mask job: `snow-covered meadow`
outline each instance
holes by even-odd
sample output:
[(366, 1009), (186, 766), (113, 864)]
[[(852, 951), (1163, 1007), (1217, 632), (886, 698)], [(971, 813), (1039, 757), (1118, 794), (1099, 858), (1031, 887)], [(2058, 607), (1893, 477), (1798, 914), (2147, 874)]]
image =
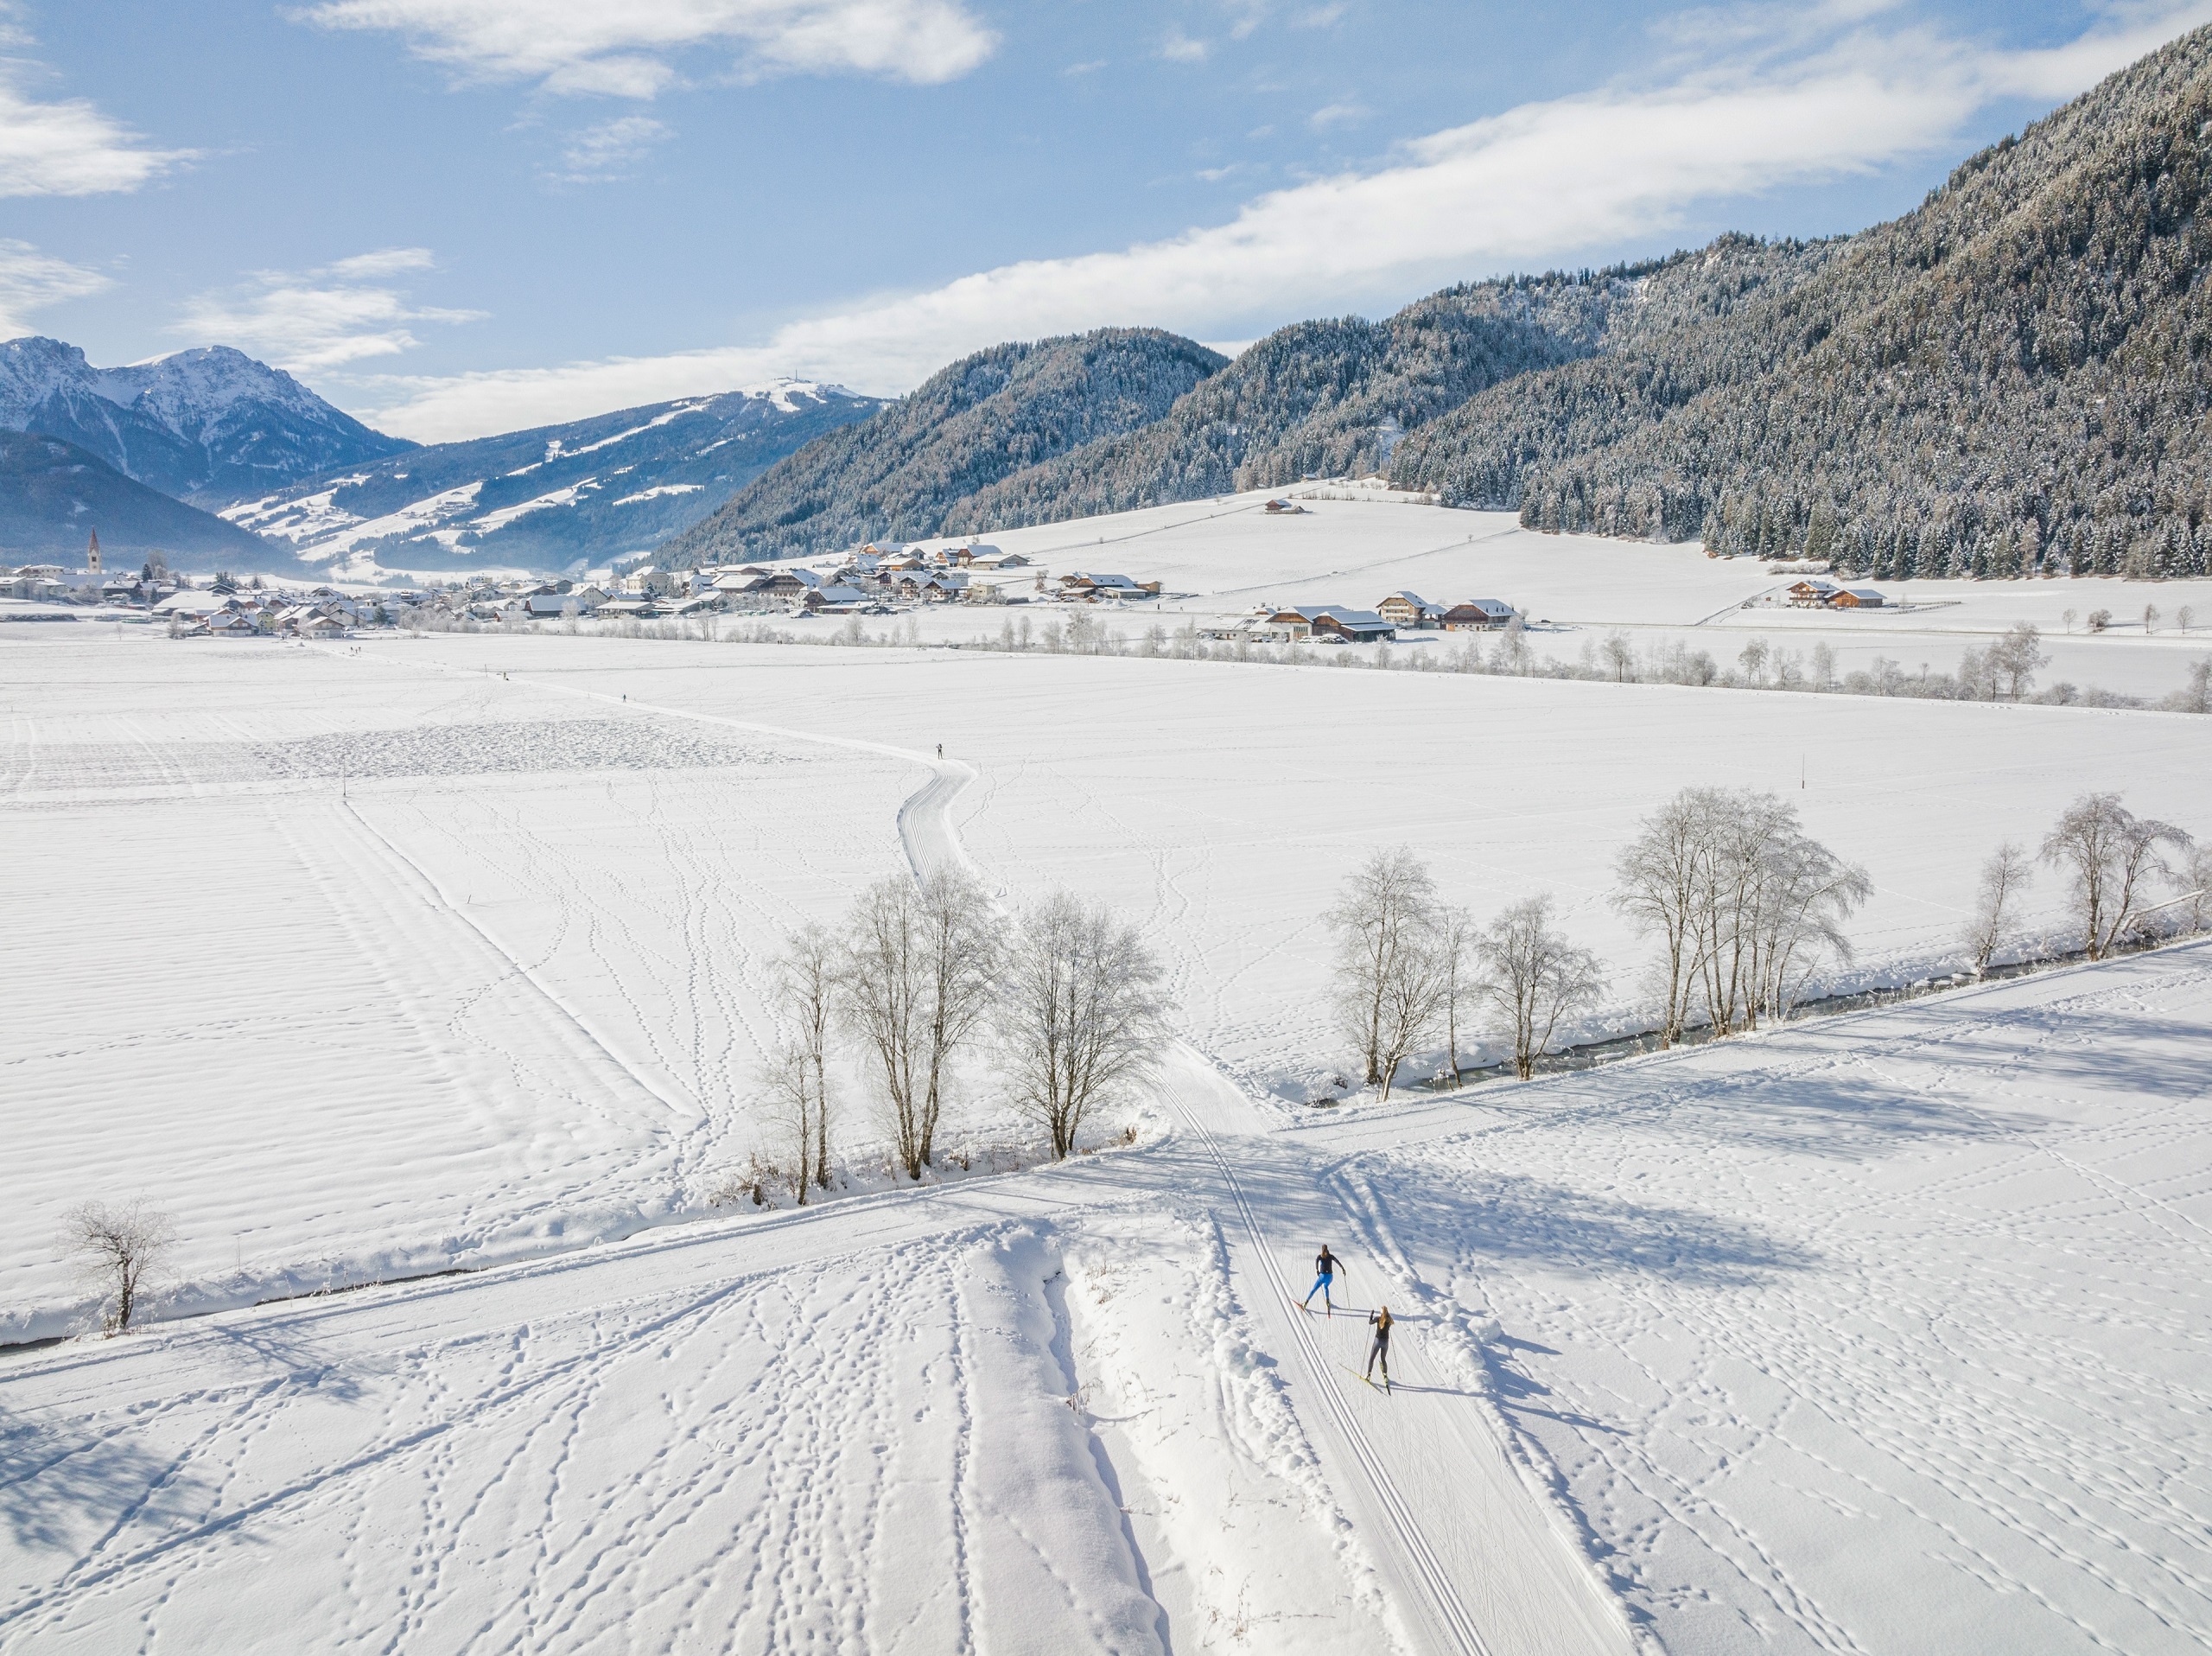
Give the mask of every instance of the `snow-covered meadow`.
[[(1368, 484), (1306, 484), (1290, 493), (1302, 512), (1268, 515), (1267, 493), (1249, 494), (979, 537), (1033, 561), (1017, 575), (1100, 570), (1161, 582), (1168, 597), (1100, 611), (1108, 627), (1138, 634), (1148, 625), (1230, 624), (1259, 606), (1334, 602), (1368, 608), (1400, 589), (1446, 605), (1477, 597), (1503, 598), (1536, 623), (1529, 640), (1535, 655), (1572, 664), (1617, 632), (1649, 653), (1681, 644), (1731, 669), (1753, 637), (1804, 656), (1825, 642), (1843, 674), (1891, 659), (1906, 674), (1954, 672), (1962, 653), (2024, 621), (2039, 628), (2050, 662), (2038, 680), (2158, 699), (2180, 688), (2193, 661), (2212, 653), (2212, 582), (2133, 582), (2113, 578), (1871, 583), (1899, 608), (1858, 613), (1790, 608), (1778, 600), (1797, 575), (1772, 575), (1756, 559), (1708, 559), (1696, 544), (1656, 545), (1523, 530), (1511, 513), (1444, 509)], [(1007, 608), (932, 608), (917, 618), (925, 640), (995, 637), (1010, 616)], [(1455, 642), (1436, 634), (1404, 635), (1407, 650), (1442, 652)], [(827, 636), (841, 623), (822, 619), (790, 623), (795, 633)], [(2101, 608), (2113, 617), (2107, 630), (2090, 636), (2088, 617)], [(2144, 609), (2158, 612), (2146, 634)]]
[[(177, 1218), (184, 1308), (466, 1265), (483, 1273), (178, 1321), (127, 1340), (0, 1358), (0, 1647), (296, 1649), (302, 1630), (417, 1649), (747, 1648), (2183, 1651), (2212, 1635), (2190, 1379), (2212, 1165), (2199, 1054), (2212, 1028), (2212, 968), (2201, 945), (1537, 1083), (1332, 1117), (1291, 1103), (1343, 1060), (1325, 1011), (1328, 901), (1370, 849), (1408, 844), (1478, 913), (1542, 889), (1615, 971), (1592, 1032), (1640, 1018), (1639, 949), (1606, 901), (1610, 862), (1643, 812), (1689, 782), (1771, 787), (1875, 882), (1842, 988), (1948, 966), (1980, 860), (2091, 788), (2212, 833), (2212, 721), (2184, 716), (1154, 659), (541, 636), (390, 638), (321, 648), (25, 627), (0, 636), (10, 726), (0, 801), (14, 910), (0, 944), (0, 1118), (15, 1197), (0, 1213), (0, 1328), (16, 1340), (59, 1332), (84, 1311), (54, 1245), (69, 1202), (143, 1192)], [(1064, 885), (1137, 918), (1171, 968), (1179, 1037), (1138, 1146), (1050, 1169), (743, 1218), (706, 1201), (763, 1135), (751, 1080), (773, 1032), (765, 965), (791, 928), (838, 914), (864, 884), (957, 853), (1015, 905)], [(1395, 1398), (1354, 1378), (1364, 1329), (1291, 1309), (1322, 1239), (1348, 1253), (1353, 1302), (1401, 1312)], [(969, 1131), (1004, 1128), (982, 1068), (969, 1077)], [(2056, 927), (2058, 889), (2044, 876), (2027, 927)], [(854, 1096), (842, 1149), (863, 1155), (873, 1121)]]

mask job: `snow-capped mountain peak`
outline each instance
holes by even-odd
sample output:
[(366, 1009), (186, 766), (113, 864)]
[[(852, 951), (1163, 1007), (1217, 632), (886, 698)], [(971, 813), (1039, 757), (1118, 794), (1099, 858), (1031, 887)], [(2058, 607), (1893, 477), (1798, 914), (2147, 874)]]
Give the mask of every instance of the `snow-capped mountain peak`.
[(706, 515), (746, 482), (813, 438), (873, 414), (881, 404), (817, 382), (784, 379), (729, 392), (612, 412), (569, 424), (412, 449), (401, 459), (296, 484), (225, 508), (221, 515), (240, 526), (293, 545), (305, 559), (361, 574), (375, 567), (430, 572), (492, 567), (562, 570), (581, 563), (594, 567), (642, 553)]
[(307, 476), (402, 452), (414, 445), (372, 430), (285, 373), (229, 347), (200, 347), (135, 364), (104, 369), (91, 366), (80, 347), (32, 335), (0, 343), (0, 427), (60, 436), (86, 449), (137, 481), (178, 497), (198, 494), (230, 498), (264, 492)]

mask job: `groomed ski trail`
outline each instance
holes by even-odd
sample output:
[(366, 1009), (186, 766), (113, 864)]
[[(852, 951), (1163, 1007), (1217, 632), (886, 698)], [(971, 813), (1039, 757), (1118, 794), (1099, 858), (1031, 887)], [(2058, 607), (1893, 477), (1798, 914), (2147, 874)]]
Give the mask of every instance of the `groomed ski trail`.
[[(1159, 1083), (1161, 1095), (1210, 1159), (1249, 1253), (1230, 1251), (1239, 1299), (1272, 1328), (1278, 1349), (1300, 1380), (1296, 1395), (1319, 1398), (1324, 1419), (1308, 1422), (1308, 1430), (1323, 1429), (1353, 1483), (1354, 1505), (1370, 1517), (1369, 1537), (1401, 1593), (1405, 1621), (1421, 1648), (1462, 1656), (1558, 1656), (1630, 1651), (1634, 1645), (1624, 1616), (1554, 1517), (1529, 1488), (1501, 1447), (1502, 1427), (1439, 1431), (1417, 1440), (1448, 1500), (1458, 1491), (1466, 1510), (1440, 1512), (1409, 1494), (1391, 1463), (1403, 1457), (1380, 1452), (1332, 1369), (1342, 1366), (1323, 1352), (1306, 1317), (1286, 1314), (1296, 1295), (1216, 1128), (1253, 1137), (1255, 1110), (1195, 1048), (1173, 1041)], [(965, 764), (912, 755), (935, 773), (900, 810), (900, 835), (917, 878), (951, 867), (978, 874), (951, 821), (951, 805), (976, 772)], [(1394, 1436), (1409, 1449), (1417, 1443), (1402, 1426)], [(1432, 1530), (1448, 1533), (1458, 1545), (1433, 1542)], [(1460, 1409), (1483, 1409), (1487, 1404), (1463, 1396)], [(1334, 1235), (1353, 1230), (1347, 1217), (1337, 1220)]]

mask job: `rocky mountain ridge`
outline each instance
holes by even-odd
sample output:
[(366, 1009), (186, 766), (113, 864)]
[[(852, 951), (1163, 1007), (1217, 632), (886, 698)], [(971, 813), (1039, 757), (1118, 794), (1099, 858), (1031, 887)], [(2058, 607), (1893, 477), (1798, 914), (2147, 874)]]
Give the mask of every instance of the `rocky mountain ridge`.
[(373, 430), (329, 404), (288, 374), (226, 346), (195, 348), (138, 364), (103, 369), (91, 366), (82, 348), (48, 337), (29, 336), (0, 342), (0, 429), (53, 435), (86, 450), (126, 476), (179, 499), (217, 504), (340, 467), (402, 453), (416, 445)]

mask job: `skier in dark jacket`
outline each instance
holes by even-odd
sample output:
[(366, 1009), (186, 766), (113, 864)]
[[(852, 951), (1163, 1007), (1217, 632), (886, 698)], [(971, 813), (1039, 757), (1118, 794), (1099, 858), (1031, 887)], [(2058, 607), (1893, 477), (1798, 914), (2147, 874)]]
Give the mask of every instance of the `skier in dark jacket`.
[(1365, 1377), (1371, 1383), (1377, 1360), (1381, 1362), (1385, 1389), (1390, 1385), (1388, 1359), (1389, 1339), (1394, 1320), (1386, 1306), (1369, 1314), (1369, 1322), (1375, 1329), (1368, 1357)]
[(1325, 1242), (1316, 1258), (1317, 1277), (1301, 1303), (1301, 1309), (1310, 1309), (1310, 1301), (1314, 1292), (1322, 1292), (1327, 1314), (1332, 1315), (1331, 1291), (1334, 1276), (1340, 1264)]

